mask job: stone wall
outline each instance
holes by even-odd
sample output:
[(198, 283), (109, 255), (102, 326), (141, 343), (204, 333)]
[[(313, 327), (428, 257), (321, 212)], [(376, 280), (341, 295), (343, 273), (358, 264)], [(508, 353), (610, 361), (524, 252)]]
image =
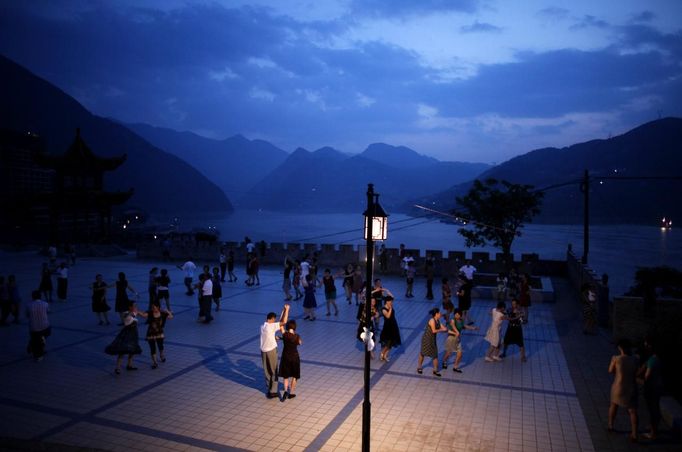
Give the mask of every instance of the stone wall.
[[(611, 313), (610, 290), (608, 284), (608, 274), (605, 279), (603, 275), (598, 275), (595, 270), (587, 265), (582, 264), (582, 260), (573, 253), (571, 245), (569, 245), (567, 252), (566, 266), (569, 280), (579, 294), (583, 284), (588, 283), (592, 285), (596, 288), (598, 298), (597, 311), (597, 318), (599, 326), (604, 327), (608, 327), (611, 322)], [(578, 297), (575, 303), (580, 303), (580, 298)]]
[[(407, 249), (415, 258), (418, 272), (422, 273), (425, 256), (430, 253), (435, 259), (436, 277), (444, 275), (454, 276), (468, 258), (480, 273), (491, 273), (508, 272), (511, 263), (520, 271), (539, 276), (566, 276), (566, 263), (562, 261), (543, 260), (536, 254), (522, 254), (519, 260), (505, 261), (502, 254), (498, 253), (491, 257), (487, 252), (473, 252), (468, 256), (462, 251), (444, 253), (440, 250), (431, 250)], [(340, 269), (350, 263), (364, 263), (365, 246), (321, 244), (298, 244), (273, 242), (266, 245), (265, 253), (260, 259), (261, 265), (283, 265), (284, 259), (287, 255), (295, 259), (302, 259), (307, 254), (317, 256), (320, 268)], [(182, 261), (191, 257), (198, 264), (217, 262), (221, 247), (234, 251), (237, 265), (242, 265), (246, 258), (246, 248), (244, 242), (198, 242), (188, 237), (180, 237), (169, 243), (168, 250), (172, 261)], [(137, 244), (137, 258), (142, 259), (163, 260), (164, 243), (160, 240), (152, 240)], [(398, 248), (387, 248), (388, 266), (387, 274), (401, 274), (399, 252)], [(375, 255), (375, 265), (377, 269), (379, 265), (378, 246)]]
[(682, 300), (676, 299), (658, 299), (648, 307), (641, 297), (630, 297), (621, 296), (613, 298), (613, 337), (616, 341), (621, 338), (627, 338), (636, 344), (641, 344), (647, 333), (654, 333), (661, 338), (665, 338), (666, 344), (676, 344), (675, 348), (679, 351), (682, 347)]

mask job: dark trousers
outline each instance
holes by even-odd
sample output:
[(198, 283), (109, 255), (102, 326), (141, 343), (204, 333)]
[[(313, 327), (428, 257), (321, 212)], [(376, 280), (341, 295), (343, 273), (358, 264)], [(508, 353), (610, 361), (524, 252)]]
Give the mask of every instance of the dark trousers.
[(434, 298), (433, 293), (433, 279), (427, 279), (427, 293), (426, 298), (429, 299), (429, 300)]
[(30, 334), (29, 349), (34, 358), (37, 359), (41, 357), (45, 354), (45, 338), (51, 335), (51, 328), (49, 327), (43, 330), (37, 331), (31, 331)]
[(201, 296), (199, 301), (200, 305), (199, 316), (205, 318), (204, 323), (209, 323), (213, 318), (211, 314), (212, 296)]
[(227, 268), (227, 263), (220, 263), (220, 267), (221, 281), (224, 281)]
[(68, 280), (67, 278), (57, 278), (57, 295), (60, 300), (66, 300), (67, 296), (67, 292)]
[(187, 289), (187, 295), (192, 295), (194, 294), (194, 290), (192, 284), (192, 278), (190, 277), (185, 277), (184, 279), (184, 283)]
[(156, 339), (151, 339), (147, 341), (149, 345), (151, 355), (155, 355), (157, 347), (160, 353), (163, 353), (164, 347), (164, 340), (163, 338), (160, 338)]

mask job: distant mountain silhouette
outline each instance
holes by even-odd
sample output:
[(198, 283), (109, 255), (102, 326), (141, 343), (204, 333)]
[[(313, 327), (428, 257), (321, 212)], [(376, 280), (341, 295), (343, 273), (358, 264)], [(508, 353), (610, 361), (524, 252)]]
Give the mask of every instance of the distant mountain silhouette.
[(221, 140), (209, 139), (190, 132), (179, 132), (171, 129), (156, 127), (144, 124), (127, 124), (126, 126), (154, 145), (182, 159), (191, 165), (220, 187), (236, 205), (245, 192), (283, 162), (289, 154), (266, 141), (260, 140), (250, 140), (240, 135)]
[(372, 160), (397, 168), (408, 169), (433, 165), (439, 163), (437, 159), (419, 154), (411, 149), (403, 146), (393, 146), (382, 143), (374, 143), (369, 146), (361, 155), (366, 158)]
[[(296, 150), (280, 165), (253, 187), (246, 197), (246, 201), (251, 207), (275, 210), (310, 210), (330, 212), (361, 212), (366, 204), (367, 183), (374, 183), (376, 191), (381, 194), (380, 200), (383, 207), (394, 210), (408, 199), (440, 190), (456, 182), (468, 180), (487, 169), (489, 165), (475, 163), (442, 162), (419, 154), (408, 148), (374, 144), (361, 154), (350, 156), (327, 146), (313, 152), (300, 148)], [(396, 156), (391, 155), (395, 150)]]
[(0, 127), (21, 132), (31, 131), (42, 136), (46, 143), (48, 152), (58, 154), (65, 152), (73, 140), (76, 128), (80, 127), (81, 135), (93, 152), (102, 156), (111, 156), (127, 154), (127, 160), (119, 169), (107, 177), (104, 188), (126, 190), (132, 187), (136, 192), (128, 203), (152, 213), (175, 214), (185, 212), (232, 211), (232, 204), (218, 187), (184, 161), (155, 147), (125, 127), (113, 121), (91, 114), (71, 96), (8, 59), (0, 55)]
[[(593, 178), (590, 184), (590, 219), (596, 223), (632, 223), (658, 225), (661, 217), (665, 216), (682, 221), (682, 204), (679, 199), (682, 189), (682, 180), (612, 179), (608, 177), (682, 177), (682, 118), (665, 118), (644, 124), (624, 134), (607, 139), (594, 140), (559, 149), (555, 148), (538, 149), (510, 160), (492, 168), (477, 177), (482, 180), (488, 178), (504, 179), (517, 183), (531, 184), (539, 189), (581, 179), (586, 169)], [(583, 222), (583, 195), (580, 191), (580, 187), (578, 183), (546, 191), (541, 214), (533, 221), (549, 223), (572, 223)], [(455, 197), (465, 194), (471, 186), (471, 182), (456, 185), (435, 195), (423, 197), (415, 202), (427, 204), (441, 210), (447, 210), (455, 207)]]

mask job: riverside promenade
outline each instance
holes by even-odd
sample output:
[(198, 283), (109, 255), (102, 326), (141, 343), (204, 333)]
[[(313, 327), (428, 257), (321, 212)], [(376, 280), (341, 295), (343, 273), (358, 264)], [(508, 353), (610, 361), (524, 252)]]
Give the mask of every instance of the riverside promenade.
[[(269, 311), (279, 312), (283, 304), (281, 268), (262, 268), (260, 286), (245, 287), (243, 266), (237, 265), (238, 283), (224, 283), (221, 308), (210, 325), (197, 324), (197, 298), (184, 295), (183, 274), (171, 263), (140, 261), (130, 257), (79, 259), (69, 274), (69, 296), (66, 303), (53, 302), (51, 308), (52, 337), (48, 338), (46, 358), (36, 363), (26, 353), (28, 321), (0, 329), (0, 450), (179, 450), (356, 451), (361, 449), (364, 354), (356, 337), (356, 306), (347, 304), (337, 279), (339, 315), (327, 317), (323, 293), (318, 290), (317, 321), (303, 321), (301, 300), (292, 302), (291, 317), (298, 321), (302, 375), (295, 400), (266, 399), (259, 349), (259, 328)], [(416, 279), (414, 299), (404, 299), (404, 280), (386, 276), (383, 284), (396, 295), (395, 310), (404, 345), (392, 352), (390, 362), (372, 361), (371, 379), (372, 424), (371, 449), (378, 451), (571, 451), (679, 450), (679, 444), (628, 444), (625, 413), (619, 413), (616, 433), (608, 434), (605, 427), (610, 380), (606, 371), (613, 348), (607, 335), (582, 336), (576, 295), (565, 280), (553, 279), (557, 303), (531, 306), (530, 322), (524, 328), (528, 361), (522, 364), (514, 347), (501, 363), (484, 363), (485, 335), (494, 301), (474, 299), (472, 312), (480, 331), (468, 331), (464, 334), (462, 375), (444, 369), (442, 378), (432, 376), (428, 363), (422, 376), (416, 373), (417, 358), (429, 308), (439, 305), (441, 300), (426, 301), (424, 279)], [(171, 302), (175, 317), (166, 324), (166, 361), (153, 371), (147, 344), (141, 339), (143, 354), (134, 360), (139, 370), (113, 374), (115, 359), (102, 351), (118, 332), (116, 313), (110, 312), (111, 326), (99, 326), (90, 306), (90, 286), (96, 273), (102, 273), (106, 282), (113, 283), (119, 270), (125, 272), (132, 287), (140, 293), (139, 308), (146, 309), (148, 271), (153, 266), (168, 268), (171, 279)], [(25, 300), (38, 282), (42, 257), (32, 253), (0, 253), (0, 275), (15, 274)], [(108, 291), (109, 304), (113, 307), (114, 289)], [(147, 328), (141, 320), (139, 329), (142, 339)], [(444, 337), (438, 338), (441, 352)]]

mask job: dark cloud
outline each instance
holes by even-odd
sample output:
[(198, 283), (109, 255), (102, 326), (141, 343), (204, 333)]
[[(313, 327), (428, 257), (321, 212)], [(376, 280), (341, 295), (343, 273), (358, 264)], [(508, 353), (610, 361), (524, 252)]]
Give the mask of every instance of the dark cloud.
[(469, 13), (475, 12), (479, 6), (479, 0), (353, 0), (352, 5), (352, 11), (356, 14), (360, 14), (381, 17), (392, 17), (407, 16), (415, 14), (430, 13), (448, 11), (455, 11)]
[(596, 18), (595, 16), (590, 15), (586, 15), (576, 23), (571, 26), (570, 29), (575, 30), (579, 30), (589, 28), (597, 28), (601, 29), (608, 28), (609, 24), (605, 21), (601, 19)]
[(460, 27), (460, 31), (464, 33), (498, 33), (502, 31), (502, 28), (491, 24), (476, 21), (472, 25)]
[(555, 20), (561, 20), (569, 18), (570, 11), (564, 8), (558, 7), (550, 7), (539, 10), (537, 15), (547, 18)]
[(648, 23), (654, 20), (656, 16), (653, 12), (649, 11), (642, 11), (642, 12), (634, 16), (632, 19), (633, 22), (644, 22)]

